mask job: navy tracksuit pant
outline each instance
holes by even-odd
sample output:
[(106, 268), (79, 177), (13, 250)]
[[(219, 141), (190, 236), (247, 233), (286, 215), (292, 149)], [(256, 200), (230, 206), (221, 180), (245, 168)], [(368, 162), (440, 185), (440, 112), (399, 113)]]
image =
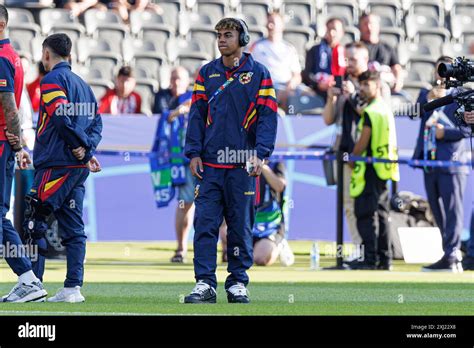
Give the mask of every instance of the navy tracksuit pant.
[(238, 282), (247, 285), (250, 280), (246, 272), (253, 265), (253, 241), (252, 232), (255, 216), (254, 202), (255, 196), (255, 177), (250, 177), (245, 169), (241, 168), (228, 169), (216, 168), (205, 165), (202, 175), (203, 179), (196, 178), (195, 201), (194, 234), (194, 267), (196, 281), (202, 280), (215, 288), (217, 287), (216, 271), (217, 263), (217, 246), (220, 226), (225, 216), (228, 228), (227, 232), (228, 238), (227, 246), (228, 264), (228, 270), (230, 274), (227, 278), (225, 284), (226, 289)]
[[(53, 211), (58, 224), (58, 229), (62, 245), (66, 248), (67, 256), (67, 273), (64, 287), (69, 287), (82, 286), (84, 273), (84, 263), (86, 248), (86, 235), (84, 231), (84, 223), (82, 217), (85, 189), (84, 184), (89, 174), (89, 169), (84, 166), (77, 167), (61, 167), (36, 170), (33, 186), (30, 195), (36, 195), (45, 204), (49, 204)], [(45, 267), (45, 257), (40, 255), (37, 262), (33, 262), (33, 270), (39, 279), (43, 278)], [(37, 241), (39, 248), (46, 248), (46, 242), (44, 238)]]
[[(14, 246), (19, 251), (18, 247), (23, 245), (23, 244), (19, 235), (12, 225), (11, 221), (6, 218), (6, 215), (10, 208), (10, 200), (15, 168), (15, 155), (7, 141), (0, 141), (0, 200), (1, 200), (0, 204), (2, 211), (2, 221), (0, 231), (0, 239), (5, 247), (9, 249)], [(33, 269), (30, 260), (25, 255), (15, 255), (15, 257), (6, 257), (5, 259), (15, 274), (20, 275)]]
[(461, 234), (463, 227), (463, 197), (468, 175), (459, 173), (445, 173), (437, 171), (433, 171), (429, 173), (424, 173), (425, 188), (427, 193), (428, 200), (438, 226), (442, 234), (444, 257), (451, 261), (456, 261), (456, 251), (460, 250), (461, 240)]

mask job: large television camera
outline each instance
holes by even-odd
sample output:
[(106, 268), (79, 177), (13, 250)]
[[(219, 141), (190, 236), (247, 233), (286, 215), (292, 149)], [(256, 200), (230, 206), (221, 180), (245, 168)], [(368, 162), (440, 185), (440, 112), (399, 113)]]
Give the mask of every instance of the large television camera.
[[(471, 60), (464, 57), (458, 57), (454, 59), (453, 64), (441, 63), (438, 67), (438, 74), (445, 79), (445, 89), (455, 88), (459, 89), (444, 97), (436, 99), (424, 105), (424, 111), (428, 112), (440, 107), (446, 105), (456, 102), (459, 106), (455, 114), (457, 120), (459, 125), (465, 125), (464, 118), (464, 111), (474, 111), (474, 90), (463, 88), (462, 87), (465, 83), (474, 82), (474, 61)], [(471, 129), (474, 131), (474, 125), (471, 125)]]

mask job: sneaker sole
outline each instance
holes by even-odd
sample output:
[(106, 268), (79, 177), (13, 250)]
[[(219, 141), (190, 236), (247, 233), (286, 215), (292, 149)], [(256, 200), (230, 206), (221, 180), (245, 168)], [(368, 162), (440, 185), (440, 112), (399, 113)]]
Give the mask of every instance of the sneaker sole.
[(26, 296), (23, 298), (16, 301), (12, 301), (6, 302), (4, 303), (19, 303), (38, 302), (42, 302), (41, 300), (45, 301), (43, 300), (47, 297), (47, 293), (45, 290), (42, 290), (35, 292)]
[(47, 301), (47, 302), (52, 303), (81, 303), (85, 302), (85, 298), (78, 300), (54, 300), (51, 298), (50, 297)]
[(428, 269), (422, 268), (422, 272), (426, 272), (443, 273), (462, 273), (462, 271), (460, 272), (459, 270), (455, 269)]
[(187, 304), (216, 304), (216, 299), (213, 299), (204, 301), (198, 300), (185, 300), (184, 303)]

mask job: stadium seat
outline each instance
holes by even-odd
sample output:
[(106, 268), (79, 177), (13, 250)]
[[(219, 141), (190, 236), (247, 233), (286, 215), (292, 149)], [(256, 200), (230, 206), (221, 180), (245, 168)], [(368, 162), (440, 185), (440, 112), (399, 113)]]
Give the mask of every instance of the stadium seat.
[(162, 30), (175, 33), (175, 28), (168, 24), (165, 24), (164, 16), (160, 15), (153, 11), (145, 11), (141, 12), (137, 11), (132, 11), (130, 14), (130, 29), (132, 34), (140, 37), (144, 30)]
[(251, 47), (253, 43), (264, 37), (266, 37), (267, 33), (267, 31), (266, 27), (250, 26), (249, 28), (250, 42), (248, 46), (249, 47)]
[[(468, 52), (469, 51), (469, 47), (474, 41), (474, 29), (469, 30), (471, 31), (466, 31), (464, 32), (462, 37), (461, 38), (461, 43), (462, 41), (464, 51)], [(472, 53), (469, 54), (472, 55)]]
[(392, 27), (390, 28), (381, 28), (380, 35), (380, 40), (390, 45), (391, 47), (396, 48), (399, 44), (405, 40), (405, 34), (404, 30), (401, 29), (396, 27)]
[[(323, 18), (336, 17), (341, 18), (344, 22), (345, 26), (353, 26), (358, 24), (359, 8), (357, 1), (349, 0), (332, 0), (328, 1), (325, 1), (322, 8), (322, 14)], [(318, 20), (318, 25), (324, 24), (326, 22)]]
[(98, 102), (99, 102), (102, 97), (104, 96), (106, 91), (110, 88), (114, 88), (114, 86), (112, 82), (107, 80), (101, 79), (86, 79), (87, 82), (91, 88)]
[(9, 22), (12, 23), (35, 23), (35, 20), (31, 12), (25, 9), (17, 8), (10, 8), (9, 10), (8, 8), (9, 14)]
[(39, 19), (42, 31), (44, 35), (48, 35), (54, 28), (54, 32), (59, 32), (63, 29), (68, 31), (68, 34), (72, 32), (76, 32), (78, 34), (72, 36), (77, 37), (86, 31), (85, 30), (76, 17), (72, 17), (70, 11), (63, 9), (42, 9), (39, 14)]
[(167, 61), (165, 57), (159, 53), (147, 52), (143, 52), (139, 53), (135, 53), (134, 62), (133, 66), (137, 69), (141, 68), (141, 76), (146, 76), (146, 78), (153, 79), (160, 82), (160, 86), (162, 81), (160, 71), (163, 66), (167, 65)]
[(282, 5), (282, 10), (284, 14), (286, 19), (287, 25), (298, 25), (308, 27), (313, 24), (315, 24), (315, 6), (311, 0), (285, 0)]
[(190, 40), (195, 40), (199, 42), (204, 49), (204, 52), (213, 57), (215, 57), (218, 52), (216, 41), (216, 34), (214, 29), (207, 28), (203, 27), (202, 28), (196, 27), (192, 27), (189, 33)]
[(227, 8), (226, 1), (222, 0), (198, 0), (195, 7), (197, 13), (203, 13), (207, 15), (211, 18), (211, 22), (213, 26), (222, 18), (224, 18), (227, 12)]
[(98, 53), (90, 53), (86, 63), (90, 67), (96, 69), (101, 72), (101, 79), (111, 80), (111, 81), (115, 79), (116, 72), (122, 63), (121, 58), (111, 52), (102, 52)]
[(451, 16), (454, 15), (459, 15), (463, 14), (469, 16), (474, 17), (474, 3), (470, 0), (455, 0), (452, 7), (451, 12)]
[(178, 26), (178, 14), (180, 13), (182, 5), (181, 4), (180, 0), (161, 0), (156, 2), (163, 10), (164, 15), (163, 18), (166, 24), (170, 25), (177, 30)]
[(186, 68), (190, 74), (190, 76), (194, 76), (196, 72), (203, 64), (203, 63), (211, 61), (212, 57), (204, 53), (198, 52), (190, 52), (186, 53), (180, 53), (177, 58), (177, 64), (182, 66)]
[(206, 28), (212, 30), (214, 29), (213, 20), (206, 14), (199, 13), (195, 12), (190, 12), (188, 13), (181, 13), (179, 16), (179, 27), (178, 31), (181, 36), (186, 36), (191, 28), (195, 27)]
[(294, 28), (288, 28), (284, 30), (283, 37), (286, 41), (292, 44), (296, 49), (301, 61), (304, 62), (308, 42), (312, 42), (315, 37), (314, 29), (302, 27), (300, 28), (292, 27)]
[(407, 48), (407, 52), (409, 56), (409, 58), (418, 56), (437, 57), (441, 56), (442, 54), (443, 43), (439, 44), (433, 44), (430, 42), (421, 41), (421, 42), (412, 43), (408, 43), (403, 47)]
[(456, 15), (451, 15), (450, 22), (450, 26), (452, 35), (454, 40), (460, 40), (464, 32), (472, 30), (474, 27), (474, 16), (473, 16), (466, 14), (458, 14)]
[(410, 96), (412, 100), (412, 102), (416, 102), (417, 99), (419, 94), (420, 89), (423, 88), (429, 89), (431, 88), (431, 84), (427, 82), (419, 81), (412, 81), (408, 80), (404, 82), (403, 90), (407, 92)]
[(432, 82), (434, 74), (435, 62), (437, 58), (429, 57), (421, 56), (423, 57), (411, 57), (407, 65), (408, 75), (407, 81), (415, 81)]
[(126, 36), (128, 29), (123, 23), (122, 19), (115, 12), (111, 11), (102, 11), (94, 9), (90, 9), (84, 13), (84, 21), (87, 33), (91, 36), (96, 37), (99, 35), (99, 31), (106, 31), (110, 32), (114, 31), (121, 34), (122, 38)]
[(436, 21), (441, 26), (443, 26), (445, 17), (444, 14), (444, 5), (442, 0), (411, 0), (409, 5), (408, 14), (413, 16), (413, 14), (425, 17), (425, 18), (430, 19), (429, 22)]
[(365, 11), (376, 14), (381, 18), (381, 27), (397, 27), (401, 26), (402, 19), (403, 13), (402, 7), (400, 1), (396, 0), (391, 1), (373, 0), (369, 0)]
[(152, 115), (152, 110), (155, 94), (158, 90), (159, 85), (155, 80), (149, 79), (137, 79), (137, 83), (135, 88), (135, 92), (136, 92), (140, 95), (142, 100), (141, 109), (142, 113), (149, 115)]
[(441, 29), (445, 29), (440, 27), (440, 25), (436, 18), (432, 17), (428, 17), (423, 15), (412, 14), (406, 16), (405, 20), (406, 32), (409, 39), (414, 39), (417, 34), (420, 30), (430, 29), (434, 29), (438, 28)]
[(451, 57), (464, 56), (468, 55), (468, 49), (465, 49), (465, 46), (461, 43), (453, 43), (449, 42), (442, 45), (442, 54)]
[(84, 62), (88, 59), (90, 55), (99, 54), (109, 54), (121, 61), (122, 51), (122, 41), (111, 41), (103, 38), (93, 39), (82, 37), (77, 42), (77, 49), (79, 54), (78, 59), (79, 62)]
[(170, 40), (166, 43), (167, 49), (167, 55), (170, 62), (175, 61), (180, 54), (186, 54), (195, 52), (202, 55), (209, 56), (206, 52), (206, 49), (202, 43), (198, 41), (188, 40), (183, 39), (185, 38), (175, 38)]
[(244, 14), (246, 22), (249, 26), (251, 25), (262, 26), (266, 26), (267, 20), (267, 15), (272, 9), (271, 1), (265, 0), (242, 0), (240, 7), (240, 12)]
[(345, 34), (341, 42), (343, 45), (352, 42), (359, 41), (360, 39), (360, 32), (358, 28), (356, 27), (345, 27)]
[(433, 28), (431, 29), (427, 29), (421, 30), (417, 33), (416, 42), (425, 44), (434, 48), (441, 48), (443, 44), (450, 41), (450, 33), (447, 29), (443, 28)]
[[(37, 57), (37, 55), (32, 44), (36, 39), (41, 39), (40, 29), (39, 26), (33, 23), (11, 23), (9, 25), (8, 36), (12, 42), (14, 42), (17, 47), (20, 47), (20, 50), (27, 52), (33, 56), (33, 57)], [(41, 51), (39, 53), (41, 56)], [(37, 59), (34, 60), (37, 61)]]

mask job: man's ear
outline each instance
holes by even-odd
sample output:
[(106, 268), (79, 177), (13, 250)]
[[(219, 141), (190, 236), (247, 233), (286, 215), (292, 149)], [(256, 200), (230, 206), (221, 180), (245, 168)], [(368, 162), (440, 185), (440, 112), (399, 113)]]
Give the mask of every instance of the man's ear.
[(0, 21), (0, 32), (4, 32), (6, 29), (6, 22), (4, 21)]

